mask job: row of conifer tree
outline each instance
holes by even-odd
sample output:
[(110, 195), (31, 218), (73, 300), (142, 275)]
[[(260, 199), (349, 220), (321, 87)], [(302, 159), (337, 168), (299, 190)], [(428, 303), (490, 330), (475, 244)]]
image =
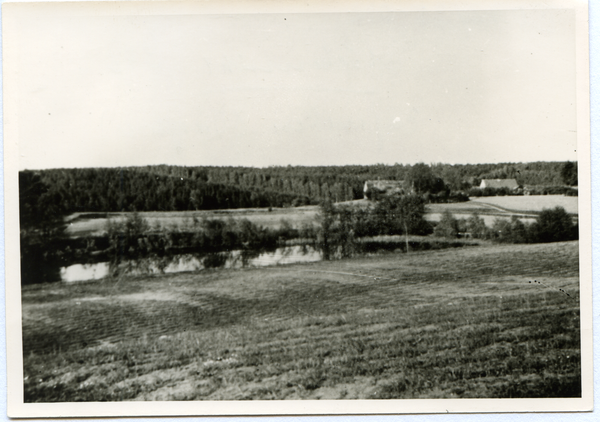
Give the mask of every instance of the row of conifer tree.
[(351, 166), (329, 167), (278, 167), (260, 168), (238, 167), (205, 167), (157, 166), (118, 168), (60, 169), (20, 172), (21, 205), (62, 214), (77, 212), (151, 211), (170, 211), (293, 206), (316, 204), (326, 201), (341, 202), (363, 198), (363, 184), (368, 180), (403, 180), (411, 182), (421, 192), (448, 196), (450, 192), (467, 192), (484, 178), (516, 178), (520, 185), (554, 186), (577, 185), (577, 163), (539, 162), (535, 163), (462, 165), (435, 164)]

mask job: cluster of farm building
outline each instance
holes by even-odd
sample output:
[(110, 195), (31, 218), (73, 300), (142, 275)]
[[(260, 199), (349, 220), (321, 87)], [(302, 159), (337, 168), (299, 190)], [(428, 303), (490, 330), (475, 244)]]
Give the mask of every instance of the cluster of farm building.
[[(414, 185), (404, 180), (371, 180), (364, 183), (364, 198), (369, 199), (374, 198), (373, 194), (382, 195), (403, 195), (415, 193)], [(515, 194), (529, 195), (531, 192), (530, 188), (519, 184), (516, 179), (482, 179), (478, 189), (503, 189)]]

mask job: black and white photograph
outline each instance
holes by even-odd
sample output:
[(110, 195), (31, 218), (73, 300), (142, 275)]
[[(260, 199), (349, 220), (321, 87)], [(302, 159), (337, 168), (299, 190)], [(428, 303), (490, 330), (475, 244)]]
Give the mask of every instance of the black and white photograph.
[(2, 9), (7, 320), (9, 417), (497, 412), (512, 411), (590, 411), (593, 403), (589, 78), (587, 1), (528, 1), (468, 3), (399, 1), (302, 3), (253, 1), (4, 3)]

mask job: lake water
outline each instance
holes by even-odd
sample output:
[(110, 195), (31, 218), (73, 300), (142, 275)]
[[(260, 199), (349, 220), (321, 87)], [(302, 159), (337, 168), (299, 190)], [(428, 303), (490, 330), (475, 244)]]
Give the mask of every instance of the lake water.
[[(108, 276), (121, 274), (134, 275), (189, 272), (201, 271), (212, 268), (229, 268), (262, 267), (298, 263), (309, 263), (323, 260), (323, 256), (320, 251), (309, 245), (296, 245), (278, 248), (271, 251), (242, 250), (205, 254), (184, 254), (161, 258), (150, 258), (121, 262), (117, 265), (106, 262), (91, 264), (76, 264), (59, 269), (60, 280), (64, 282), (71, 282), (102, 279)], [(365, 255), (378, 254), (388, 251), (402, 251), (405, 247), (405, 239), (401, 236), (379, 236), (375, 238), (365, 238), (355, 245), (354, 254)], [(410, 247), (412, 251), (466, 246), (458, 240), (450, 240), (437, 238), (433, 241), (410, 240)], [(336, 259), (341, 257), (342, 250), (331, 251), (331, 257)]]
[[(320, 252), (309, 246), (289, 246), (268, 252), (240, 251), (224, 252), (204, 255), (184, 254), (162, 259), (154, 260), (148, 259), (137, 261), (127, 261), (119, 264), (119, 271), (128, 274), (147, 274), (174, 273), (194, 271), (199, 271), (209, 268), (230, 268), (259, 267), (306, 262), (314, 262), (322, 260)], [(111, 272), (112, 267), (108, 261), (94, 264), (76, 264), (60, 269), (61, 282), (70, 282), (101, 279), (107, 277)]]

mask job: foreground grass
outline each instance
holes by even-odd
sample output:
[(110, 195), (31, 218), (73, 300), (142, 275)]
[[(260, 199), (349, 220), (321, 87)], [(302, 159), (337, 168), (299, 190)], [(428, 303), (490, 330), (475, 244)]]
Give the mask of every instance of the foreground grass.
[(29, 286), (23, 289), (24, 385), (26, 402), (128, 400), (415, 398), (420, 397), (580, 397), (580, 348), (578, 275), (578, 242), (553, 244), (491, 246), (389, 255), (341, 261), (258, 269), (230, 270), (68, 285)]

